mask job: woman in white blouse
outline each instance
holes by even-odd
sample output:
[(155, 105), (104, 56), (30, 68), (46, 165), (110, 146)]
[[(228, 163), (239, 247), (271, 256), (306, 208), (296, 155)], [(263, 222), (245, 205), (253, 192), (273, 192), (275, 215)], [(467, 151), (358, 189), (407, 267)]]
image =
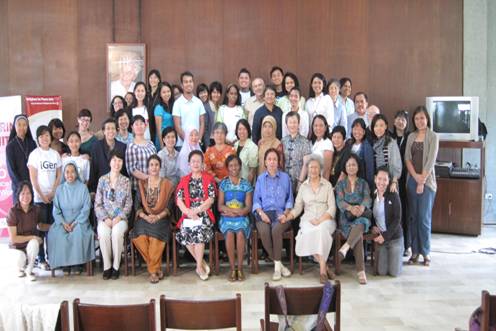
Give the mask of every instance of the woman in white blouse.
[(327, 260), (331, 250), (333, 239), (333, 234), (336, 228), (335, 214), (336, 210), (335, 199), (332, 184), (321, 176), (322, 160), (320, 156), (312, 154), (307, 164), (308, 178), (301, 186), (297, 195), (294, 207), (288, 215), (288, 219), (293, 219), (297, 217), (304, 211), (300, 224), (300, 229), (296, 237), (296, 244), (295, 251), (298, 256), (313, 256), (319, 262), (320, 272), (320, 282), (325, 283), (329, 278), (333, 280), (334, 274), (327, 266)]
[(331, 167), (333, 160), (334, 148), (330, 139), (329, 138), (329, 127), (328, 123), (326, 119), (323, 115), (317, 115), (313, 118), (312, 125), (312, 131), (310, 137), (312, 144), (312, 153), (318, 155), (322, 158), (323, 162), (323, 178), (328, 180), (330, 176)]
[(326, 118), (327, 122), (333, 124), (334, 122), (334, 108), (332, 100), (329, 95), (324, 94), (324, 89), (326, 86), (326, 80), (323, 74), (319, 73), (315, 73), (312, 77), (310, 82), (309, 97), (305, 105), (305, 109), (308, 113), (312, 120), (316, 115), (322, 115)]

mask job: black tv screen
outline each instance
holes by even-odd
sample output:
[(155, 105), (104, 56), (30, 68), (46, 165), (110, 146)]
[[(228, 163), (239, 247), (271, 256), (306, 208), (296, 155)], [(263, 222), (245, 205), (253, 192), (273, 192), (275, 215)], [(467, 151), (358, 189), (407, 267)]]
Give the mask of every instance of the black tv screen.
[(471, 101), (434, 101), (433, 119), (433, 129), (435, 132), (446, 133), (466, 133), (470, 134), (471, 116)]

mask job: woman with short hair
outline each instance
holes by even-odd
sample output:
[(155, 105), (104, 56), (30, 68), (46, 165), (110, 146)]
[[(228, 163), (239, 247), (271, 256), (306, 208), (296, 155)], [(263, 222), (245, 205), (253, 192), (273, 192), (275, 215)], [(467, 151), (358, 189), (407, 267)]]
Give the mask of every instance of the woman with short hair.
[(241, 119), (245, 119), (246, 117), (243, 107), (241, 105), (241, 95), (238, 86), (234, 84), (229, 84), (226, 88), (223, 104), (219, 108), (217, 115), (216, 121), (220, 122), (225, 124), (227, 128), (227, 134), (226, 139), (227, 143), (233, 145), (236, 141), (236, 133), (235, 131), (237, 122)]
[(91, 124), (92, 120), (92, 112), (88, 109), (82, 109), (79, 113), (77, 118), (78, 124), (78, 131), (81, 137), (81, 143), (80, 150), (81, 154), (86, 154), (90, 155), (93, 143), (94, 143), (98, 140), (94, 133), (90, 129)]
[(117, 150), (113, 150), (109, 156), (110, 172), (104, 175), (99, 179), (94, 202), (95, 215), (98, 221), (97, 229), (104, 269), (103, 274), (103, 280), (111, 279), (119, 279), (119, 272), (121, 256), (124, 249), (124, 235), (128, 228), (128, 220), (132, 207), (132, 197), (130, 180), (125, 176), (120, 173), (124, 163), (124, 155)]
[[(228, 280), (232, 282), (236, 280), (243, 281), (245, 278), (243, 270), (243, 263), (245, 242), (250, 236), (251, 230), (250, 221), (248, 217), (252, 207), (253, 197), (253, 188), (249, 182), (240, 176), (241, 164), (240, 158), (236, 155), (230, 155), (225, 162), (228, 172), (228, 176), (222, 180), (219, 186), (218, 209), (221, 216), (219, 223), (219, 228), (225, 237), (227, 254), (229, 259), (230, 269)], [(235, 267), (235, 245), (237, 252), (237, 270)]]
[(289, 220), (296, 218), (303, 212), (300, 221), (300, 229), (296, 237), (296, 244), (295, 251), (297, 256), (313, 256), (319, 264), (320, 272), (320, 282), (325, 283), (329, 278), (334, 279), (334, 274), (327, 266), (327, 262), (331, 249), (333, 241), (333, 234), (336, 228), (336, 223), (335, 219), (336, 207), (333, 188), (329, 181), (322, 177), (322, 172), (323, 162), (320, 156), (313, 154), (309, 157), (306, 165), (308, 169), (308, 179), (303, 182), (298, 192), (294, 207), (288, 215)]
[(257, 170), (259, 161), (258, 156), (258, 147), (251, 139), (251, 129), (248, 120), (242, 119), (237, 122), (236, 128), (236, 135), (238, 139), (234, 145), (234, 148), (242, 163), (241, 170), (241, 177), (247, 180), (251, 184), (253, 184), (257, 174)]
[(291, 223), (287, 220), (287, 216), (293, 206), (293, 196), (291, 180), (288, 174), (279, 170), (280, 154), (276, 149), (271, 148), (266, 151), (263, 159), (267, 170), (260, 174), (255, 185), (254, 201), (252, 210), (256, 218), (256, 226), (264, 247), (268, 254), (270, 259), (274, 261), (274, 271), (272, 279), (277, 282), (282, 277), (289, 277), (292, 273), (281, 263), (283, 234), (291, 227)]
[(346, 238), (346, 241), (339, 250), (339, 258), (343, 259), (350, 248), (353, 250), (359, 283), (363, 285), (367, 283), (364, 262), (363, 234), (368, 232), (370, 225), (370, 219), (372, 215), (370, 208), (371, 204), (370, 191), (367, 182), (358, 176), (359, 170), (359, 159), (355, 154), (351, 154), (346, 161), (344, 171), (346, 177), (338, 182), (336, 186), (336, 199), (337, 205), (340, 211), (340, 228)]
[(218, 122), (214, 125), (213, 133), (215, 145), (208, 148), (205, 153), (205, 170), (215, 177), (217, 184), (228, 175), (228, 171), (226, 167), (225, 162), (228, 156), (237, 154), (234, 148), (226, 142), (227, 127), (224, 123)]
[(61, 156), (65, 154), (70, 152), (69, 148), (63, 141), (66, 131), (63, 122), (59, 118), (55, 118), (50, 120), (48, 124), (52, 137), (52, 141), (50, 147), (59, 153)]
[(205, 248), (205, 244), (211, 241), (214, 235), (213, 226), (215, 222), (215, 218), (212, 209), (217, 193), (216, 183), (214, 177), (203, 169), (203, 154), (198, 150), (194, 150), (189, 155), (189, 161), (191, 172), (187, 175), (181, 178), (176, 191), (176, 203), (182, 214), (177, 224), (178, 231), (176, 235), (176, 239), (181, 245), (185, 246), (194, 258), (196, 262), (196, 272), (201, 280), (207, 280), (210, 272), (210, 268), (203, 258)]

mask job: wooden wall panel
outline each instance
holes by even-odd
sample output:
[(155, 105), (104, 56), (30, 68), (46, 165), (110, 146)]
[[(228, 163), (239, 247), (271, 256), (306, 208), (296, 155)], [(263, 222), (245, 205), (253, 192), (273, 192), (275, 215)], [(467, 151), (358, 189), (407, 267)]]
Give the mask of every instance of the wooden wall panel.
[(453, 95), (462, 93), (463, 27), (463, 0), (410, 1), (406, 0), (310, 0), (306, 1), (292, 0), (216, 0), (206, 1), (184, 0), (101, 0), (80, 1), (59, 0), (42, 2), (31, 0), (19, 1), (8, 0), (0, 2), (0, 43), (8, 45), (7, 51), (0, 50), (0, 66), (9, 68), (0, 72), (0, 94), (20, 93), (61, 94), (64, 99), (65, 117), (72, 128), (76, 114), (83, 106), (95, 111), (95, 122), (101, 121), (106, 115), (105, 46), (106, 42), (144, 42), (147, 46), (147, 69), (156, 68), (160, 70), (164, 79), (173, 83), (178, 82), (180, 72), (190, 69), (196, 76), (196, 83), (220, 80), (225, 84), (236, 80), (239, 69), (244, 66), (251, 70), (253, 76), (260, 76), (268, 81), (271, 66), (276, 64), (297, 74), (304, 94), (308, 93), (309, 78), (315, 72), (323, 72), (327, 78), (347, 75), (352, 78), (354, 91), (363, 90), (369, 93), (370, 100), (390, 116), (399, 108), (411, 108), (423, 103), (427, 95)]
[(77, 112), (83, 108), (87, 108), (91, 110), (94, 116), (93, 129), (99, 129), (102, 121), (110, 115), (107, 106), (106, 75), (106, 46), (112, 37), (112, 1), (91, 0), (79, 1), (78, 16), (79, 25), (78, 34), (78, 43), (79, 47), (78, 58), (79, 77), (78, 94), (78, 103), (77, 107), (73, 112), (72, 123), (76, 123)]
[(2, 68), (0, 71), (0, 95), (10, 95), (9, 90), (10, 86), (9, 81), (10, 70), (9, 63), (9, 47), (7, 47), (9, 44), (9, 24), (8, 5), (8, 1), (0, 1), (0, 45), (4, 45), (0, 49), (0, 68)]

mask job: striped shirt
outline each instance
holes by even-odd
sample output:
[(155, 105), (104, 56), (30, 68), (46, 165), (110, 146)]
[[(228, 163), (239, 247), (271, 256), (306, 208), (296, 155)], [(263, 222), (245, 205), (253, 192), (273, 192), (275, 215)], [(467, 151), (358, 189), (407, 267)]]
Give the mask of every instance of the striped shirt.
[(129, 144), (126, 150), (126, 167), (129, 175), (132, 180), (132, 189), (137, 192), (138, 188), (138, 180), (131, 174), (135, 171), (140, 171), (146, 174), (147, 172), (147, 161), (150, 156), (156, 154), (156, 149), (154, 143), (148, 140), (147, 140), (145, 144), (139, 144), (133, 143)]

